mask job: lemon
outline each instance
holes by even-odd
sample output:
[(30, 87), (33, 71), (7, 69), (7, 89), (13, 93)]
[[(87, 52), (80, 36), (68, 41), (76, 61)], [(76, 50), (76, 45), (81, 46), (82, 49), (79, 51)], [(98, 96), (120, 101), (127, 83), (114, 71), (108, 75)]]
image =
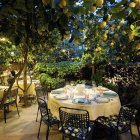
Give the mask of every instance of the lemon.
[(103, 49), (100, 47), (98, 47), (98, 50), (101, 51)]
[(111, 26), (114, 28), (117, 26), (114, 24)]
[(131, 2), (129, 5), (129, 7), (133, 8), (137, 5), (136, 4), (135, 2)]
[(105, 34), (103, 34), (103, 40), (106, 41), (107, 39), (107, 35)]
[(99, 52), (103, 49), (101, 47), (97, 47), (95, 50), (95, 52)]
[(70, 38), (70, 34), (66, 34), (65, 36), (66, 38)]
[(104, 21), (100, 23), (100, 28), (104, 28), (106, 26), (106, 22)]
[(67, 17), (71, 17), (72, 15), (73, 14), (69, 11), (66, 13)]
[(65, 7), (67, 3), (66, 0), (61, 0), (61, 2), (60, 2), (63, 7)]
[(96, 6), (91, 6), (90, 10), (91, 12), (95, 12), (96, 10)]
[(109, 14), (108, 13), (106, 21), (109, 21), (111, 19), (111, 15)]
[(63, 10), (63, 14), (64, 12), (65, 14), (68, 13), (68, 9), (66, 8), (64, 8)]
[(65, 31), (66, 34), (69, 34), (69, 31)]
[(109, 30), (106, 30), (105, 33), (108, 34), (109, 32)]
[(123, 26), (123, 22), (121, 22), (120, 21), (119, 26)]
[(126, 35), (126, 31), (122, 31), (122, 35)]
[(66, 132), (64, 133), (69, 134), (69, 131), (67, 130), (64, 131)]
[(75, 137), (75, 133), (70, 134), (74, 137)]
[(78, 132), (79, 130), (75, 128), (74, 131), (74, 132)]
[(114, 37), (116, 39), (119, 37), (118, 34), (115, 34)]
[(140, 43), (138, 43), (136, 47), (137, 50), (140, 50)]
[(133, 32), (131, 32), (128, 34), (129, 40), (133, 40), (134, 39), (134, 35)]
[(96, 6), (102, 6), (104, 2), (104, 0), (96, 0)]
[(77, 39), (75, 39), (74, 42), (75, 45), (78, 45), (79, 44), (79, 40)]
[(111, 27), (111, 31), (114, 32), (114, 27)]
[(114, 42), (112, 42), (111, 41), (110, 46), (114, 46)]
[(117, 27), (118, 31), (120, 28), (119, 24)]

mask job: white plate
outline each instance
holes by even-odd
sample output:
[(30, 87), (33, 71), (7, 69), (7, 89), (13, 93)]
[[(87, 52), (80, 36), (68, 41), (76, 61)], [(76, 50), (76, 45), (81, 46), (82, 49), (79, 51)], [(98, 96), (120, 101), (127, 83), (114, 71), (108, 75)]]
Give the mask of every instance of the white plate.
[(100, 87), (100, 86), (96, 88), (97, 90), (108, 91), (109, 89), (105, 87)]
[(62, 94), (54, 96), (56, 98), (54, 99), (63, 100), (67, 100), (68, 98), (69, 97), (65, 94)]
[(95, 102), (100, 103), (107, 103), (111, 100), (110, 99), (102, 97), (97, 97), (95, 100)]
[(88, 99), (84, 98), (76, 98), (72, 100), (73, 103), (82, 104), (90, 104), (92, 102)]
[(105, 91), (103, 94), (106, 96), (117, 96), (117, 93), (113, 91)]
[(51, 93), (54, 94), (64, 93), (64, 89), (62, 88), (58, 88), (60, 89), (52, 90)]

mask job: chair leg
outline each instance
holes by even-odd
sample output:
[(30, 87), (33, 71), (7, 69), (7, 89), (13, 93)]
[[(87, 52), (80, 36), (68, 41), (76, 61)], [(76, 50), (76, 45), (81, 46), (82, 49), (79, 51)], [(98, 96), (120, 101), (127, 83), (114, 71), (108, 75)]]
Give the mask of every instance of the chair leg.
[(19, 111), (18, 108), (17, 102), (15, 102), (17, 110), (18, 116), (20, 117)]
[(46, 136), (46, 140), (48, 140), (49, 133), (50, 129), (49, 131), (50, 128), (48, 124)]
[(132, 129), (130, 128), (131, 139), (133, 140), (133, 138)]
[(57, 124), (58, 126), (58, 130), (59, 128), (59, 123)]
[(140, 139), (140, 133), (139, 124), (136, 124), (139, 136)]
[(36, 123), (37, 122), (39, 110), (39, 105), (38, 108), (36, 119)]
[(38, 133), (37, 139), (38, 138), (39, 140), (40, 130), (42, 122), (42, 120), (41, 118), (40, 123)]
[(116, 140), (119, 140), (119, 134), (117, 132), (116, 136)]
[(62, 140), (66, 139), (65, 138), (62, 134)]
[(3, 110), (5, 123), (6, 123), (6, 107), (4, 105), (4, 110)]

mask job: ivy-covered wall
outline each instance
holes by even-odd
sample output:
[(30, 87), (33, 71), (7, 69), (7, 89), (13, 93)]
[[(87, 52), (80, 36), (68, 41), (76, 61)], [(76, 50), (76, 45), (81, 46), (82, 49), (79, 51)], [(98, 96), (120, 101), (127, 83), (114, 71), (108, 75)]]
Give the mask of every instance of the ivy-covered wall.
[(48, 88), (50, 89), (54, 89), (59, 87), (64, 86), (66, 81), (71, 81), (81, 79), (82, 75), (81, 74), (81, 70), (84, 66), (84, 64), (80, 62), (76, 62), (62, 61), (64, 62), (52, 63), (37, 63), (34, 69), (35, 71), (36, 77), (37, 75), (41, 82), (41, 83), (47, 85)]
[[(105, 71), (104, 77), (103, 78), (105, 83), (111, 83), (113, 85), (117, 86), (117, 91), (120, 97), (122, 103), (124, 104), (132, 102), (133, 100), (134, 99), (140, 96), (140, 92), (139, 94), (140, 88), (140, 63), (132, 63), (134, 64), (129, 64), (125, 65), (119, 64), (110, 65), (106, 66)], [(139, 102), (140, 104), (140, 100), (139, 98)]]

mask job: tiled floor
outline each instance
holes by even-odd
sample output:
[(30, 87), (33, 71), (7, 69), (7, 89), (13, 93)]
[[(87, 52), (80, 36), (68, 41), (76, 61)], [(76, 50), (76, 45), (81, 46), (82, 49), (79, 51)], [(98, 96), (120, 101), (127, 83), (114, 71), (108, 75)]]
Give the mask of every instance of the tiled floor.
[[(37, 135), (39, 124), (39, 118), (37, 123), (35, 120), (36, 118), (37, 108), (37, 104), (33, 104), (32, 106), (26, 108), (20, 107), (19, 106), (20, 112), (20, 116), (19, 118), (15, 109), (11, 108), (12, 110), (7, 116), (7, 122), (5, 125), (3, 118), (3, 114), (1, 110), (0, 113), (0, 140), (37, 140)], [(61, 135), (58, 130), (56, 125), (50, 130), (49, 140), (60, 140), (62, 139)], [(40, 140), (45, 140), (46, 130), (46, 126), (43, 124), (41, 128)], [(133, 124), (133, 128), (134, 140), (139, 140), (136, 127)], [(120, 138), (123, 140), (132, 140), (128, 137), (131, 135), (127, 134), (123, 136)], [(96, 139), (99, 140), (101, 139)]]
[[(37, 140), (37, 135), (39, 124), (39, 118), (37, 123), (35, 120), (36, 119), (37, 105), (35, 104), (31, 106), (26, 108), (19, 108), (20, 110), (20, 117), (18, 117), (16, 110), (14, 109), (15, 111), (11, 111), (7, 116), (7, 122), (6, 124), (4, 123), (2, 111), (0, 113), (0, 140)], [(57, 140), (61, 139), (61, 135), (58, 130), (56, 126), (53, 126), (50, 132), (49, 140), (56, 140), (56, 136), (57, 138)], [(45, 140), (46, 130), (46, 126), (42, 123), (40, 138), (41, 140)]]

